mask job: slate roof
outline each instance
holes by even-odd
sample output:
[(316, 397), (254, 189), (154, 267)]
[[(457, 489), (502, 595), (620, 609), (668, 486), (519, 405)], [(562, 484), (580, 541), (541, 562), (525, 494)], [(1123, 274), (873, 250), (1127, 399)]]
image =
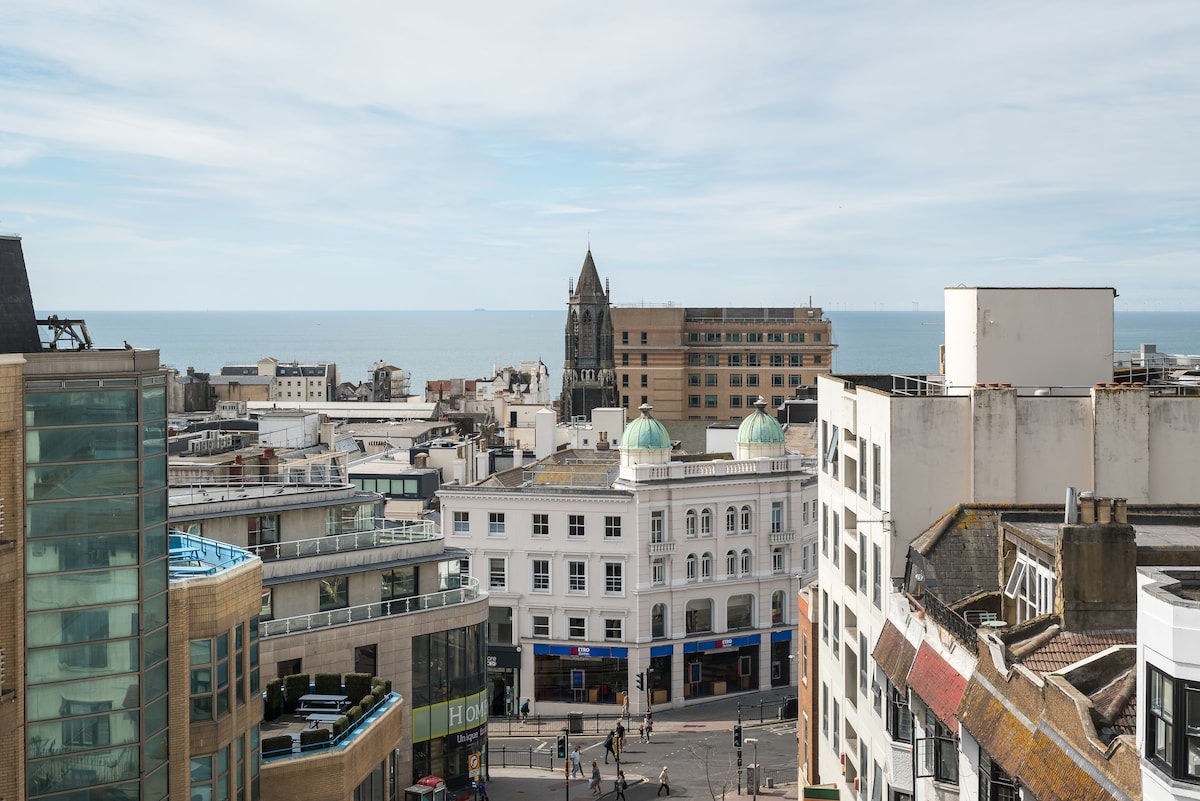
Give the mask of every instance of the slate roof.
[(1006, 507), (966, 505), (958, 505), (913, 542), (912, 548), (925, 556), (932, 570), (925, 569), (925, 585), (947, 604), (952, 604), (981, 591), (993, 591), (999, 589), (999, 520)]
[(20, 238), (12, 236), (0, 236), (0, 353), (33, 353), (41, 351), (40, 335), (37, 327), (35, 311)]
[(604, 298), (603, 286), (599, 277), (590, 249), (588, 249), (575, 289), (575, 298), (586, 302)]
[(908, 685), (907, 679), (916, 656), (917, 649), (889, 619), (880, 634), (871, 656), (885, 673), (896, 688), (902, 692), (907, 691)]
[(976, 675), (972, 677), (965, 690), (957, 712), (961, 725), (971, 733), (979, 743), (981, 748), (1010, 775), (1017, 776), (1032, 744), (1033, 732), (1001, 700), (994, 695), (992, 689)]
[(961, 675), (932, 648), (926, 643), (922, 643), (908, 677), (909, 688), (918, 695), (950, 730), (957, 733), (958, 729), (958, 721), (956, 714), (967, 684), (967, 678)]

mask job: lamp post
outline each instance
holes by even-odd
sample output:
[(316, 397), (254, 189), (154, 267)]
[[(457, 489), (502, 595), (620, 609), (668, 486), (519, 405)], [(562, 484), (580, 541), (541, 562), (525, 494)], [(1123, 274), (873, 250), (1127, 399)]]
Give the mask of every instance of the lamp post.
[(752, 798), (757, 798), (757, 791), (761, 778), (761, 767), (757, 761), (757, 748), (758, 738), (745, 738), (744, 742), (751, 744), (753, 746), (754, 762), (754, 777)]

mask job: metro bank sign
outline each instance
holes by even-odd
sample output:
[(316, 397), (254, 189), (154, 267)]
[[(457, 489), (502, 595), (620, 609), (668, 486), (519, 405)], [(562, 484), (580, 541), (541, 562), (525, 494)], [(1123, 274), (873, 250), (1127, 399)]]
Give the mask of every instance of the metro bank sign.
[(414, 709), (412, 723), (413, 741), (418, 742), (472, 729), (485, 725), (488, 718), (487, 690), (469, 696)]

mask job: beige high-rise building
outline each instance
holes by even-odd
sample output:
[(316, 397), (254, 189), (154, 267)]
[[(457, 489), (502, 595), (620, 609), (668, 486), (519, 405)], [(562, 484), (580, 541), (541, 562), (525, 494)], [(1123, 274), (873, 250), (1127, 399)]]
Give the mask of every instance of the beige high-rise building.
[(649, 402), (660, 419), (742, 420), (761, 394), (772, 410), (831, 370), (833, 349), (830, 321), (823, 317), (822, 309), (810, 307), (788, 308), (695, 308), (641, 305), (611, 307), (619, 404), (630, 409)]

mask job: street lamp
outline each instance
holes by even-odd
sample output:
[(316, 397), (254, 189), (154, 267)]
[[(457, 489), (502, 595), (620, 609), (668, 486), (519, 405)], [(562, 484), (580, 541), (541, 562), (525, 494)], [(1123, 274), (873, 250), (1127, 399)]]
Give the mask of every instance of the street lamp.
[(753, 745), (754, 764), (753, 798), (757, 799), (757, 791), (761, 778), (761, 767), (757, 761), (757, 748), (758, 738), (745, 738), (744, 742)]

